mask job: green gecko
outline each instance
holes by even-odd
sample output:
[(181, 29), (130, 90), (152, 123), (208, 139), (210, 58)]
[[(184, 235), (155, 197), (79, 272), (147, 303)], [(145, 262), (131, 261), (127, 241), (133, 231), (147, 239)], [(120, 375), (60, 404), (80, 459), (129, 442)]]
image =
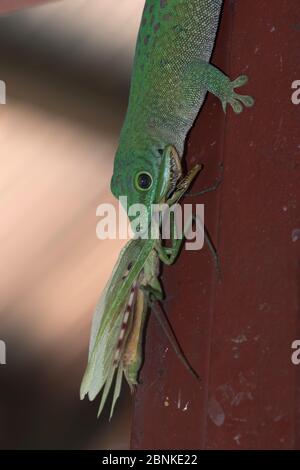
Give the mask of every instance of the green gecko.
[[(216, 36), (222, 4), (222, 0), (146, 0), (137, 41), (128, 108), (121, 134), (118, 149), (115, 157), (113, 175), (111, 182), (111, 191), (116, 197), (127, 196), (128, 207), (136, 203), (144, 204), (147, 208), (149, 219), (151, 215), (151, 205), (160, 202), (155, 199), (159, 172), (161, 167), (163, 151), (167, 145), (173, 145), (181, 158), (183, 154), (185, 139), (203, 103), (207, 91), (211, 92), (221, 100), (223, 111), (229, 103), (236, 113), (240, 113), (244, 106), (251, 107), (255, 101), (250, 97), (237, 94), (234, 89), (246, 83), (247, 77), (242, 75), (232, 82), (218, 69), (209, 63)], [(141, 223), (140, 231), (144, 230), (148, 224), (148, 219)]]
[[(112, 275), (98, 303), (93, 320), (90, 343), (88, 364), (81, 386), (81, 399), (87, 394), (92, 401), (102, 389), (99, 415), (103, 408), (116, 375), (111, 415), (119, 395), (123, 374), (132, 389), (137, 384), (142, 358), (142, 337), (145, 315), (154, 300), (162, 300), (162, 290), (159, 280), (159, 263), (172, 264), (178, 256), (184, 236), (176, 240), (174, 223), (171, 227), (172, 243), (170, 247), (163, 246), (161, 240), (139, 238), (147, 230), (152, 219), (152, 204), (171, 206), (180, 200), (201, 168), (198, 164), (183, 178), (181, 163), (186, 137), (203, 103), (207, 90), (220, 98), (224, 112), (228, 103), (236, 113), (242, 112), (243, 106), (251, 107), (254, 102), (253, 97), (236, 94), (235, 89), (246, 83), (247, 77), (243, 75), (232, 81), (218, 69), (209, 63), (217, 31), (222, 4), (222, 0), (147, 0), (145, 6), (138, 35), (128, 108), (115, 158), (111, 189), (115, 197), (127, 196), (127, 206), (137, 203), (145, 204), (147, 211), (136, 230), (137, 238), (127, 244), (121, 253)], [(132, 224), (132, 216), (128, 214)]]

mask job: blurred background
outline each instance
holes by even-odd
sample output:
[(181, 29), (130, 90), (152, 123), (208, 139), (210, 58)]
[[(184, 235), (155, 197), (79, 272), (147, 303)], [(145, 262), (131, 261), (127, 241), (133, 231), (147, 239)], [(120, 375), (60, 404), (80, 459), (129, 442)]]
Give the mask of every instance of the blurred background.
[(126, 108), (134, 46), (144, 0), (121, 0), (112, 11), (112, 0), (63, 0), (0, 17), (0, 79), (7, 83), (7, 104), (0, 107), (0, 141), (1, 145), (0, 200), (1, 221), (0, 266), (0, 339), (7, 343), (7, 364), (0, 366), (0, 449), (125, 449), (129, 447), (131, 411), (131, 398), (125, 385), (113, 419), (109, 423), (107, 411), (99, 421), (96, 417), (99, 402), (79, 401), (79, 387), (86, 364), (91, 319), (95, 305), (124, 241), (99, 241), (96, 236), (96, 207), (103, 202), (115, 202), (109, 190), (114, 154)]

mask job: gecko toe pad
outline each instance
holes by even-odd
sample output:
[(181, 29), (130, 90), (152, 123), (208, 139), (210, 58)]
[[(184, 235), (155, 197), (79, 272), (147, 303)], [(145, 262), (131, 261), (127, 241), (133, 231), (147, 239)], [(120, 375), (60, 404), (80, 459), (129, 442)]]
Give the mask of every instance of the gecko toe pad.
[(237, 77), (234, 81), (228, 83), (228, 89), (222, 102), (222, 106), (225, 113), (227, 104), (230, 104), (234, 112), (238, 114), (243, 111), (243, 105), (246, 107), (252, 107), (254, 103), (254, 99), (248, 95), (241, 95), (235, 92), (234, 89), (242, 86), (248, 81), (248, 77), (244, 75)]

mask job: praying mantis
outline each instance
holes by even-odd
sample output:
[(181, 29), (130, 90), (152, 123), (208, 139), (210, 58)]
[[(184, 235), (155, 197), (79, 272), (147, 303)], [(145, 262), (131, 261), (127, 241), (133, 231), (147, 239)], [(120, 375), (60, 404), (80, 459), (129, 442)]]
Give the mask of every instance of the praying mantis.
[[(143, 238), (139, 237), (129, 241), (121, 252), (108, 284), (104, 290), (95, 311), (92, 327), (88, 365), (81, 386), (80, 394), (82, 400), (87, 393), (91, 401), (102, 391), (98, 416), (102, 411), (114, 379), (115, 384), (110, 416), (112, 416), (115, 405), (120, 393), (123, 374), (132, 391), (138, 382), (138, 375), (142, 361), (142, 349), (143, 333), (146, 315), (149, 308), (154, 302), (163, 300), (163, 291), (159, 279), (159, 267), (160, 261), (166, 264), (173, 264), (178, 255), (184, 239), (184, 235), (175, 239), (175, 221), (172, 220), (171, 234), (172, 234), (172, 247), (163, 247), (160, 238)], [(155, 203), (170, 207), (179, 202), (201, 169), (200, 165), (196, 165), (182, 178), (181, 162), (175, 148), (167, 145), (163, 157), (163, 163)], [(186, 366), (191, 370), (185, 358), (179, 354)], [(179, 353), (179, 347), (175, 344), (175, 348)]]

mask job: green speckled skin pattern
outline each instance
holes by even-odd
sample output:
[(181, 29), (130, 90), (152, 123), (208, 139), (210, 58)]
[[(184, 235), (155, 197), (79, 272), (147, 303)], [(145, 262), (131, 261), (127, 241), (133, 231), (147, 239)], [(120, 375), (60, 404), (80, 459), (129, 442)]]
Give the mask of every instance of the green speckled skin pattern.
[(162, 150), (169, 144), (174, 146), (181, 157), (183, 153), (185, 138), (195, 119), (204, 100), (206, 92), (210, 91), (220, 98), (225, 111), (226, 103), (230, 103), (236, 112), (240, 112), (243, 106), (236, 100), (237, 95), (245, 106), (251, 106), (250, 98), (234, 94), (233, 88), (246, 82), (246, 77), (240, 77), (239, 82), (230, 82), (229, 78), (209, 63), (217, 31), (222, 5), (222, 0), (147, 0), (145, 6), (138, 35), (128, 108), (115, 159), (111, 190), (116, 197), (128, 195), (128, 204), (139, 202), (147, 206), (154, 201), (155, 187), (145, 193), (138, 192), (134, 184), (134, 175), (141, 171), (145, 171), (151, 174), (155, 182), (160, 168)]
[(139, 128), (143, 133), (147, 133), (158, 139), (158, 145), (173, 144), (181, 154), (184, 139), (194, 120), (203, 101), (207, 89), (191, 77), (193, 66), (197, 66), (202, 61), (209, 62), (217, 29), (221, 5), (221, 0), (153, 0), (146, 3), (138, 38), (129, 107), (124, 130), (127, 134), (126, 128)]

